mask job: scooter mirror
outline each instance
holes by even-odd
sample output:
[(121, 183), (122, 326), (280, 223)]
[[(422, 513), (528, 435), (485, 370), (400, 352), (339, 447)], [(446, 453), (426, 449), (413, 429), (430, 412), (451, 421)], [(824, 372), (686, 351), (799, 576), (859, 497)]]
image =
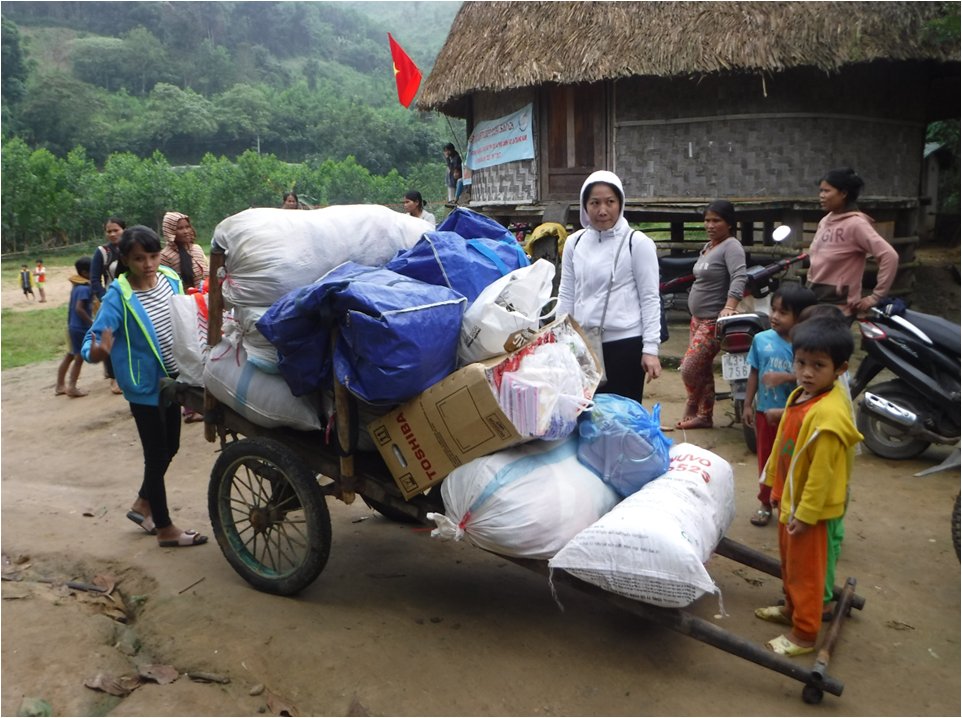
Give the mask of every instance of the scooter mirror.
[(781, 225), (773, 230), (772, 239), (777, 243), (783, 242), (788, 238), (792, 231), (790, 227), (786, 225)]

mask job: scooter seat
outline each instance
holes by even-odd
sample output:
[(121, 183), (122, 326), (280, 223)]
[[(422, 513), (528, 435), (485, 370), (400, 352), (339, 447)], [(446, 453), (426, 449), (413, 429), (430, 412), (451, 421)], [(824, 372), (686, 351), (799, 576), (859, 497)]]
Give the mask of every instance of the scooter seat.
[(658, 259), (663, 274), (667, 270), (683, 273), (690, 273), (698, 259), (696, 256), (686, 257), (679, 257), (663, 256)]
[(922, 331), (948, 354), (958, 357), (962, 348), (962, 332), (959, 325), (940, 317), (906, 309), (903, 316)]

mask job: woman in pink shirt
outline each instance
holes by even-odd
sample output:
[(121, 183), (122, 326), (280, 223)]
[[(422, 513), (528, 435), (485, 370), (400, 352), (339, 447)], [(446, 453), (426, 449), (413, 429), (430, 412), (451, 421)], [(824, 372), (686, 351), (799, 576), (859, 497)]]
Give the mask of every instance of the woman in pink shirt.
[[(820, 302), (838, 306), (850, 319), (864, 313), (888, 293), (894, 281), (899, 262), (896, 250), (874, 230), (874, 220), (857, 209), (856, 201), (865, 183), (852, 168), (830, 170), (820, 181), (819, 190), (820, 206), (829, 212), (820, 222), (809, 251), (810, 257), (809, 285)], [(876, 285), (871, 294), (862, 298), (862, 281), (867, 256), (874, 256), (879, 266)]]

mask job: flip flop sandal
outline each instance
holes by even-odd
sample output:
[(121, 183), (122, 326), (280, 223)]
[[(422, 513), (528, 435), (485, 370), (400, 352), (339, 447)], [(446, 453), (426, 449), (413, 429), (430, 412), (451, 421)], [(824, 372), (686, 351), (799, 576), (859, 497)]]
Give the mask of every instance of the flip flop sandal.
[(702, 429), (708, 429), (713, 427), (712, 419), (705, 417), (696, 416), (694, 417), (687, 417), (676, 424), (676, 428), (685, 430)]
[(205, 544), (209, 539), (205, 536), (200, 534), (194, 530), (187, 530), (182, 532), (180, 536), (176, 539), (162, 540), (158, 541), (159, 546), (164, 548), (179, 547), (187, 547)]
[(759, 508), (750, 519), (750, 523), (756, 526), (767, 526), (772, 518), (772, 514), (771, 510)]
[(794, 657), (809, 654), (815, 652), (815, 647), (811, 646), (807, 647), (798, 645), (783, 635), (780, 635), (775, 638), (767, 642), (766, 646), (776, 654)]
[(139, 512), (131, 510), (126, 514), (127, 518), (141, 527), (146, 532), (151, 535), (157, 534), (155, 525), (151, 517), (145, 517)]
[(754, 614), (759, 619), (783, 625), (791, 626), (792, 622), (790, 618), (784, 614), (779, 606), (769, 606), (755, 609)]

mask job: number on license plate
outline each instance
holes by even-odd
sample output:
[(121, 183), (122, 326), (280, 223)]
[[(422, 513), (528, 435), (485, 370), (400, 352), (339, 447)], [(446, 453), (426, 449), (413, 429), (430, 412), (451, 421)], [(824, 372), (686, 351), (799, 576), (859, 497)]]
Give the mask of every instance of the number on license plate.
[(747, 379), (750, 373), (750, 366), (747, 361), (747, 355), (743, 354), (723, 354), (722, 359), (722, 364), (723, 378), (729, 381)]

